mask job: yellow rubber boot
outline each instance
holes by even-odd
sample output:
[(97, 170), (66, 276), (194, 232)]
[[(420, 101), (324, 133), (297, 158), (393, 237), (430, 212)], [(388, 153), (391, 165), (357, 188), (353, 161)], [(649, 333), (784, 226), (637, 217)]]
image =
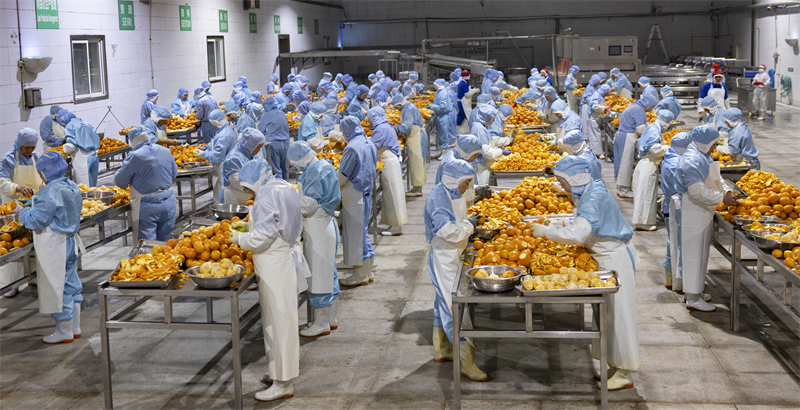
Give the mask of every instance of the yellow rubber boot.
[[(612, 377), (608, 379), (608, 391), (613, 391), (633, 388), (633, 382), (631, 372), (630, 370), (616, 369), (616, 371)], [(598, 389), (601, 389), (601, 385), (598, 381)]]
[(433, 327), (433, 334), (434, 356), (434, 363), (441, 363), (453, 360), (453, 353), (452, 346), (443, 328), (439, 327)]
[(470, 341), (462, 341), (460, 347), (461, 374), (474, 381), (478, 382), (486, 380), (489, 377), (476, 366), (473, 359), (472, 346)]
[(665, 269), (665, 287), (668, 289), (672, 289), (672, 274), (670, 270)]

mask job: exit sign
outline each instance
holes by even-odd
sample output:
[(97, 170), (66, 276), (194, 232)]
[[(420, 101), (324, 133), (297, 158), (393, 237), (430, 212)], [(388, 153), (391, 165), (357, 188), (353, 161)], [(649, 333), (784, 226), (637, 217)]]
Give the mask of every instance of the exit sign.
[(788, 70), (788, 72), (793, 72), (794, 71), (793, 68), (789, 67)]

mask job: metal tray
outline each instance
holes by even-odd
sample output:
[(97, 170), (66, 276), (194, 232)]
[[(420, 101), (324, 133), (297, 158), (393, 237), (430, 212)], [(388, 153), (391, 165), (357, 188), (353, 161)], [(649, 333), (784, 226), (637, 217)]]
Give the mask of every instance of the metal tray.
[[(506, 266), (492, 265), (487, 265), (470, 268), (462, 274), (467, 277), (473, 287), (479, 291), (496, 293), (508, 291), (512, 289), (518, 284), (521, 277), (525, 276), (525, 271), (520, 269)], [(496, 279), (482, 278), (476, 278), (470, 272), (482, 269), (494, 274), (501, 274), (507, 271), (512, 271), (517, 274), (510, 278), (500, 278)]]
[(516, 178), (514, 177), (522, 178), (530, 176), (534, 176), (541, 177), (546, 175), (545, 170), (520, 171), (494, 171), (493, 169), (492, 173), (496, 176), (503, 178)]
[(751, 163), (746, 164), (748, 165), (730, 166), (726, 167), (720, 166), (720, 172), (722, 173), (733, 172), (739, 172), (748, 171), (755, 168), (755, 165)]
[(561, 214), (545, 215), (541, 215), (523, 216), (521, 221), (526, 222), (532, 221), (534, 222), (543, 217), (550, 220), (570, 220), (570, 221), (574, 219), (574, 213), (570, 213), (568, 214)]
[[(171, 276), (170, 280), (162, 281), (108, 281), (109, 285), (118, 288), (163, 288), (170, 284)], [(138, 255), (152, 252), (153, 247), (159, 245), (164, 246), (167, 242), (141, 239), (137, 245), (132, 249), (127, 258), (133, 258)], [(121, 263), (120, 261), (111, 274), (118, 271)]]
[[(770, 251), (777, 249), (784, 251), (791, 250), (796, 247), (800, 245), (800, 243), (788, 242), (784, 242), (779, 240), (775, 240), (769, 239), (764, 237), (764, 234), (758, 233), (753, 233), (751, 237), (759, 248), (763, 250)], [(768, 234), (774, 234), (773, 232)]]
[(616, 279), (617, 285), (613, 287), (573, 289), (545, 290), (541, 291), (531, 290), (522, 290), (522, 281), (524, 277), (520, 279), (515, 287), (524, 295), (529, 296), (574, 296), (593, 295), (617, 293), (620, 287), (619, 279), (616, 271), (610, 270), (605, 270), (603, 271), (595, 271), (594, 273), (604, 280), (612, 277)]
[[(29, 230), (23, 225), (19, 227), (5, 232), (0, 231), (0, 234), (7, 233), (11, 235), (13, 239), (17, 239), (25, 235)], [(13, 221), (19, 221), (19, 214), (11, 214), (0, 217), (0, 227), (2, 227), (9, 223)]]
[(741, 226), (745, 233), (747, 237), (752, 237), (756, 233), (762, 233), (766, 235), (774, 233), (784, 234), (792, 230), (791, 225), (787, 224), (779, 223), (768, 223), (764, 222), (766, 223), (762, 223), (762, 226), (768, 227), (769, 226), (782, 226), (789, 227), (789, 231), (779, 232), (775, 232), (763, 230), (753, 230), (747, 229), (745, 225)]
[[(192, 231), (198, 228), (211, 226), (219, 222), (215, 220), (202, 218), (197, 216), (197, 213), (196, 216), (191, 218), (184, 224), (180, 225), (181, 226), (176, 225), (172, 233), (173, 238), (177, 239), (183, 237), (182, 232), (187, 231)], [(207, 210), (208, 214), (210, 215), (211, 210)]]
[(203, 166), (186, 169), (180, 168), (178, 170), (178, 177), (185, 176), (208, 173), (212, 171), (214, 167), (211, 165)]
[(109, 158), (131, 151), (133, 149), (129, 146), (127, 147), (121, 148), (121, 149), (109, 152), (105, 154), (99, 154), (97, 159), (101, 160)]
[(92, 215), (84, 216), (81, 217), (81, 222), (84, 222), (90, 220), (100, 221), (104, 221), (108, 219), (108, 215), (115, 209), (114, 207), (109, 205), (109, 207), (104, 210)]
[(208, 162), (197, 161), (195, 162), (186, 162), (179, 165), (178, 164), (179, 169), (191, 169), (195, 168), (211, 166)]

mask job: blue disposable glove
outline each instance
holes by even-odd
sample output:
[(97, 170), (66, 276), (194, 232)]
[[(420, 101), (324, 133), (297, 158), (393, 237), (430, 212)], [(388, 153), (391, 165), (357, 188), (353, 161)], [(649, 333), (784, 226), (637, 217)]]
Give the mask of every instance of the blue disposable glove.
[(27, 208), (32, 206), (32, 201), (29, 199), (23, 199), (18, 201), (23, 205), (23, 207)]
[(505, 155), (509, 155), (513, 152), (510, 150), (506, 149), (502, 149), (502, 154)]
[(202, 151), (206, 151), (208, 149), (208, 145), (202, 145), (204, 146), (200, 146), (199, 149)]

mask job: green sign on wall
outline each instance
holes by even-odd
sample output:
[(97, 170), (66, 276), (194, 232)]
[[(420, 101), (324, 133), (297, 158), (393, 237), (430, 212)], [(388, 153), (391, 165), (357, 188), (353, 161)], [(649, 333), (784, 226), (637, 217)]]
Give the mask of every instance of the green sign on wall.
[(118, 0), (119, 28), (121, 30), (135, 30), (133, 1), (129, 0)]
[(315, 35), (319, 35), (319, 21), (318, 19), (314, 19), (314, 33)]
[(788, 70), (788, 72), (793, 72), (794, 71), (792, 67), (789, 67)]
[(274, 15), (274, 33), (279, 33), (281, 32), (280, 21), (280, 16), (278, 15)]
[(250, 33), (257, 33), (257, 17), (256, 13), (249, 13), (249, 21)]
[(298, 34), (303, 34), (303, 19), (302, 17), (298, 17), (297, 20), (298, 30)]
[(220, 32), (228, 32), (228, 12), (225, 10), (219, 10), (219, 28)]
[(57, 0), (35, 0), (36, 24), (36, 29), (59, 29), (58, 3)]
[(191, 6), (179, 6), (179, 11), (180, 31), (192, 31), (191, 12)]

